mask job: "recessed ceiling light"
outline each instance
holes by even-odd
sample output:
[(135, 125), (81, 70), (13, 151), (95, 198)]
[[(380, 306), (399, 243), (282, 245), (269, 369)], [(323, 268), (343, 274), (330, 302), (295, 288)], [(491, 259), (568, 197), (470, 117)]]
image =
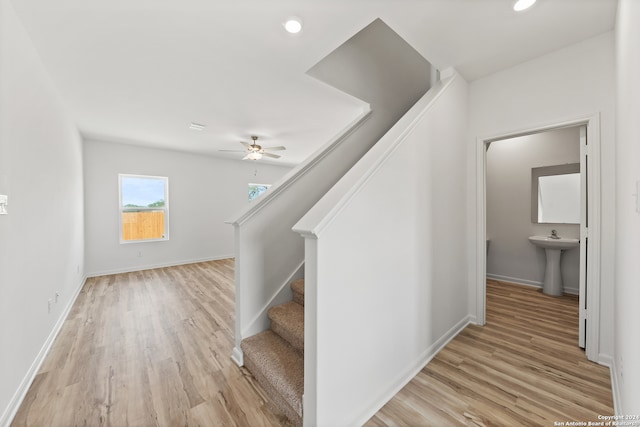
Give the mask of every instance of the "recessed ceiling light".
[(291, 34), (298, 34), (302, 29), (302, 22), (300, 18), (293, 16), (295, 17), (289, 17), (283, 24), (284, 27), (287, 32)]
[(514, 11), (523, 11), (531, 7), (536, 1), (537, 0), (517, 0), (513, 7)]
[(205, 125), (192, 122), (191, 124), (190, 122), (189, 128), (193, 130), (202, 131), (205, 127)]

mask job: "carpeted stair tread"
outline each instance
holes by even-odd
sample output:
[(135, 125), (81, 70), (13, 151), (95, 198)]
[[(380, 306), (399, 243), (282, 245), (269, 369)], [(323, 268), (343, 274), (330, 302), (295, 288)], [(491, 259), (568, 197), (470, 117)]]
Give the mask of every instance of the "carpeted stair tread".
[(293, 301), (294, 301), (303, 306), (304, 306), (304, 279), (298, 279), (291, 284), (291, 288), (293, 292)]
[(287, 303), (272, 307), (268, 312), (268, 315), (271, 320), (271, 329), (297, 350), (304, 353), (304, 307), (296, 302), (291, 301)]
[(304, 360), (302, 354), (294, 350), (290, 344), (271, 330), (268, 330), (243, 340), (241, 346), (244, 356), (244, 361), (247, 368), (267, 391), (275, 390), (279, 396), (271, 396), (277, 406), (283, 401), (290, 407), (281, 407), (282, 412), (290, 418), (296, 414), (298, 419), (302, 419), (302, 397), (304, 386)]

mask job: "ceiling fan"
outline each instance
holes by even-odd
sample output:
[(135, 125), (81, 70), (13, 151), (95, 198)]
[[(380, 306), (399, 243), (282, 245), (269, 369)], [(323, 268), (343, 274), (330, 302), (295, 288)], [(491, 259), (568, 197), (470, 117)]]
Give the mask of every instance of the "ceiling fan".
[(235, 152), (247, 152), (246, 156), (241, 160), (259, 160), (264, 156), (274, 158), (280, 158), (281, 156), (268, 152), (271, 151), (279, 151), (286, 150), (286, 147), (282, 146), (270, 147), (263, 147), (257, 144), (258, 136), (251, 136), (253, 143), (249, 144), (249, 143), (240, 141), (240, 143), (246, 147), (246, 150), (220, 150), (218, 151)]

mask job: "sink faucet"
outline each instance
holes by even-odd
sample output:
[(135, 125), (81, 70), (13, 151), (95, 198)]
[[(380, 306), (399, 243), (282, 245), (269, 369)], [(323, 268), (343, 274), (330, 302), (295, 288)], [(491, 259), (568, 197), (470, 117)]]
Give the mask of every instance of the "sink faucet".
[(551, 229), (551, 234), (550, 238), (555, 239), (560, 239), (560, 238), (557, 234), (557, 230), (553, 229), (552, 231)]

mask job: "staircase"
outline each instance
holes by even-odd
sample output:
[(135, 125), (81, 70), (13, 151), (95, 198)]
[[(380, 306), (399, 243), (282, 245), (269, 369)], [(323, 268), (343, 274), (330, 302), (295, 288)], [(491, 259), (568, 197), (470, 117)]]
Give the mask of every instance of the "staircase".
[(268, 312), (271, 323), (270, 329), (243, 340), (241, 346), (243, 353), (245, 367), (250, 371), (271, 398), (276, 407), (296, 426), (302, 426), (302, 399), (304, 384), (304, 279), (292, 282), (293, 300), (284, 304), (272, 307)]

